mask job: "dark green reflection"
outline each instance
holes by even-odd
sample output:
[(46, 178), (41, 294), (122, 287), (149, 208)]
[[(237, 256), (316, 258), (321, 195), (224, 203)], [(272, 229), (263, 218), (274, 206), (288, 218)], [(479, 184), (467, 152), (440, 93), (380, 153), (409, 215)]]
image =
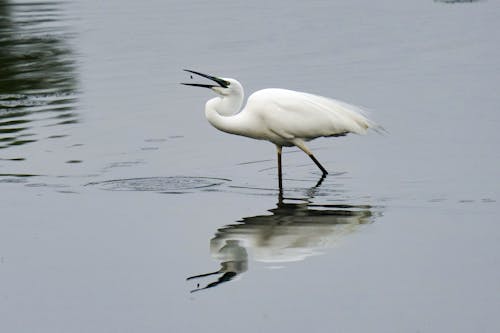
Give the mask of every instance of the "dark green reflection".
[(198, 286), (192, 292), (214, 287), (231, 280), (248, 269), (248, 258), (250, 253), (255, 261), (277, 264), (303, 260), (311, 256), (320, 254), (321, 250), (332, 247), (348, 235), (356, 231), (363, 225), (372, 223), (376, 216), (372, 207), (367, 205), (329, 204), (324, 205), (312, 204), (308, 198), (301, 201), (290, 202), (280, 197), (276, 207), (269, 210), (270, 214), (266, 214), (242, 218), (234, 224), (227, 225), (217, 230), (210, 242), (210, 250), (212, 257), (220, 262), (220, 267), (217, 271), (191, 276), (188, 280), (199, 279), (215, 275), (219, 276), (215, 281), (209, 282), (204, 286)]
[(53, 125), (71, 124), (77, 122), (77, 115), (74, 110), (77, 99), (77, 86), (75, 56), (69, 44), (72, 35), (69, 31), (63, 10), (64, 2), (37, 2), (21, 3), (0, 0), (0, 148), (5, 148), (22, 145), (39, 140), (37, 128)]

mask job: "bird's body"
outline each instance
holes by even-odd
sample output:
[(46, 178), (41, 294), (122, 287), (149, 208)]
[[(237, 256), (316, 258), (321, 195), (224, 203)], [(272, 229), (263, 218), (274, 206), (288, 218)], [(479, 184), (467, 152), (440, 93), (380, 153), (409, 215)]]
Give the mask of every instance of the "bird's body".
[[(341, 136), (350, 133), (364, 134), (374, 124), (361, 114), (359, 108), (345, 103), (320, 96), (291, 90), (272, 88), (257, 91), (250, 96), (246, 105), (241, 111), (231, 115), (226, 127), (217, 122), (208, 111), (207, 117), (213, 126), (223, 131), (262, 140), (267, 140), (279, 146), (295, 146), (294, 140), (309, 141), (318, 137)], [(220, 102), (217, 97), (213, 102), (207, 103), (207, 108), (215, 108), (216, 112)]]
[(203, 76), (217, 82), (219, 86), (212, 85), (185, 83), (188, 85), (210, 88), (220, 95), (211, 99), (206, 103), (205, 114), (208, 121), (216, 128), (227, 133), (249, 137), (254, 139), (270, 141), (276, 145), (278, 153), (279, 180), (280, 190), (282, 186), (281, 175), (281, 151), (282, 147), (296, 146), (309, 155), (326, 176), (327, 172), (305, 145), (305, 142), (319, 137), (342, 136), (350, 133), (365, 134), (369, 128), (378, 128), (376, 124), (363, 115), (361, 108), (336, 100), (312, 94), (284, 89), (270, 88), (257, 91), (250, 96), (245, 107), (241, 109), (244, 97), (243, 88), (238, 81), (228, 78), (218, 78), (208, 75), (188, 70), (186, 71)]

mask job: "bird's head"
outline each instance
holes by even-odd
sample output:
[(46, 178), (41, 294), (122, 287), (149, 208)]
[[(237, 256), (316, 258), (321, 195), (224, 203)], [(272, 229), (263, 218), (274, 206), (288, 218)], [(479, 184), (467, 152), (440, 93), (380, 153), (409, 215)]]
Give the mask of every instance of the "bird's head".
[(184, 71), (201, 76), (213, 81), (218, 84), (210, 84), (188, 83), (182, 83), (180, 84), (191, 86), (199, 87), (208, 88), (212, 90), (222, 97), (234, 95), (243, 95), (243, 89), (241, 85), (237, 80), (230, 78), (221, 78), (206, 74), (190, 70), (185, 69)]

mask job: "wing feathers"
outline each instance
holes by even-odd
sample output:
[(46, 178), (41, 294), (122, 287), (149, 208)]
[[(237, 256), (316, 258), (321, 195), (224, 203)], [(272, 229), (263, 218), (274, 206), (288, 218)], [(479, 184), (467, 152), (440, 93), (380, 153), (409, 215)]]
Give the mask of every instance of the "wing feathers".
[(249, 97), (246, 109), (251, 112), (257, 114), (271, 131), (279, 133), (285, 133), (289, 136), (305, 139), (311, 139), (322, 136), (339, 136), (351, 133), (364, 134), (370, 128), (377, 129), (377, 125), (366, 117), (363, 110), (359, 107), (340, 101), (312, 94), (282, 89), (265, 89), (257, 92)]

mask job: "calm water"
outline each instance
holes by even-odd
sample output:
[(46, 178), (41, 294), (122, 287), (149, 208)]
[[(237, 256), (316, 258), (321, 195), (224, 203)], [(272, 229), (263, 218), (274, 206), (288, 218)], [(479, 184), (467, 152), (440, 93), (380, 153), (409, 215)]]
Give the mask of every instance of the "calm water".
[[(0, 1), (0, 329), (4, 332), (170, 332), (222, 331), (257, 332), (498, 332), (500, 328), (500, 249), (499, 202), (500, 48), (498, 39), (500, 4), (495, 1), (355, 1), (201, 2), (161, 1)], [(274, 145), (219, 133), (204, 120), (203, 107), (211, 92), (178, 85), (189, 78), (183, 67), (241, 80), (248, 94), (260, 88), (281, 87), (317, 93), (367, 107), (389, 133), (316, 140), (309, 145), (330, 174), (325, 180), (304, 153), (291, 149), (284, 151), (284, 194), (279, 197)]]

